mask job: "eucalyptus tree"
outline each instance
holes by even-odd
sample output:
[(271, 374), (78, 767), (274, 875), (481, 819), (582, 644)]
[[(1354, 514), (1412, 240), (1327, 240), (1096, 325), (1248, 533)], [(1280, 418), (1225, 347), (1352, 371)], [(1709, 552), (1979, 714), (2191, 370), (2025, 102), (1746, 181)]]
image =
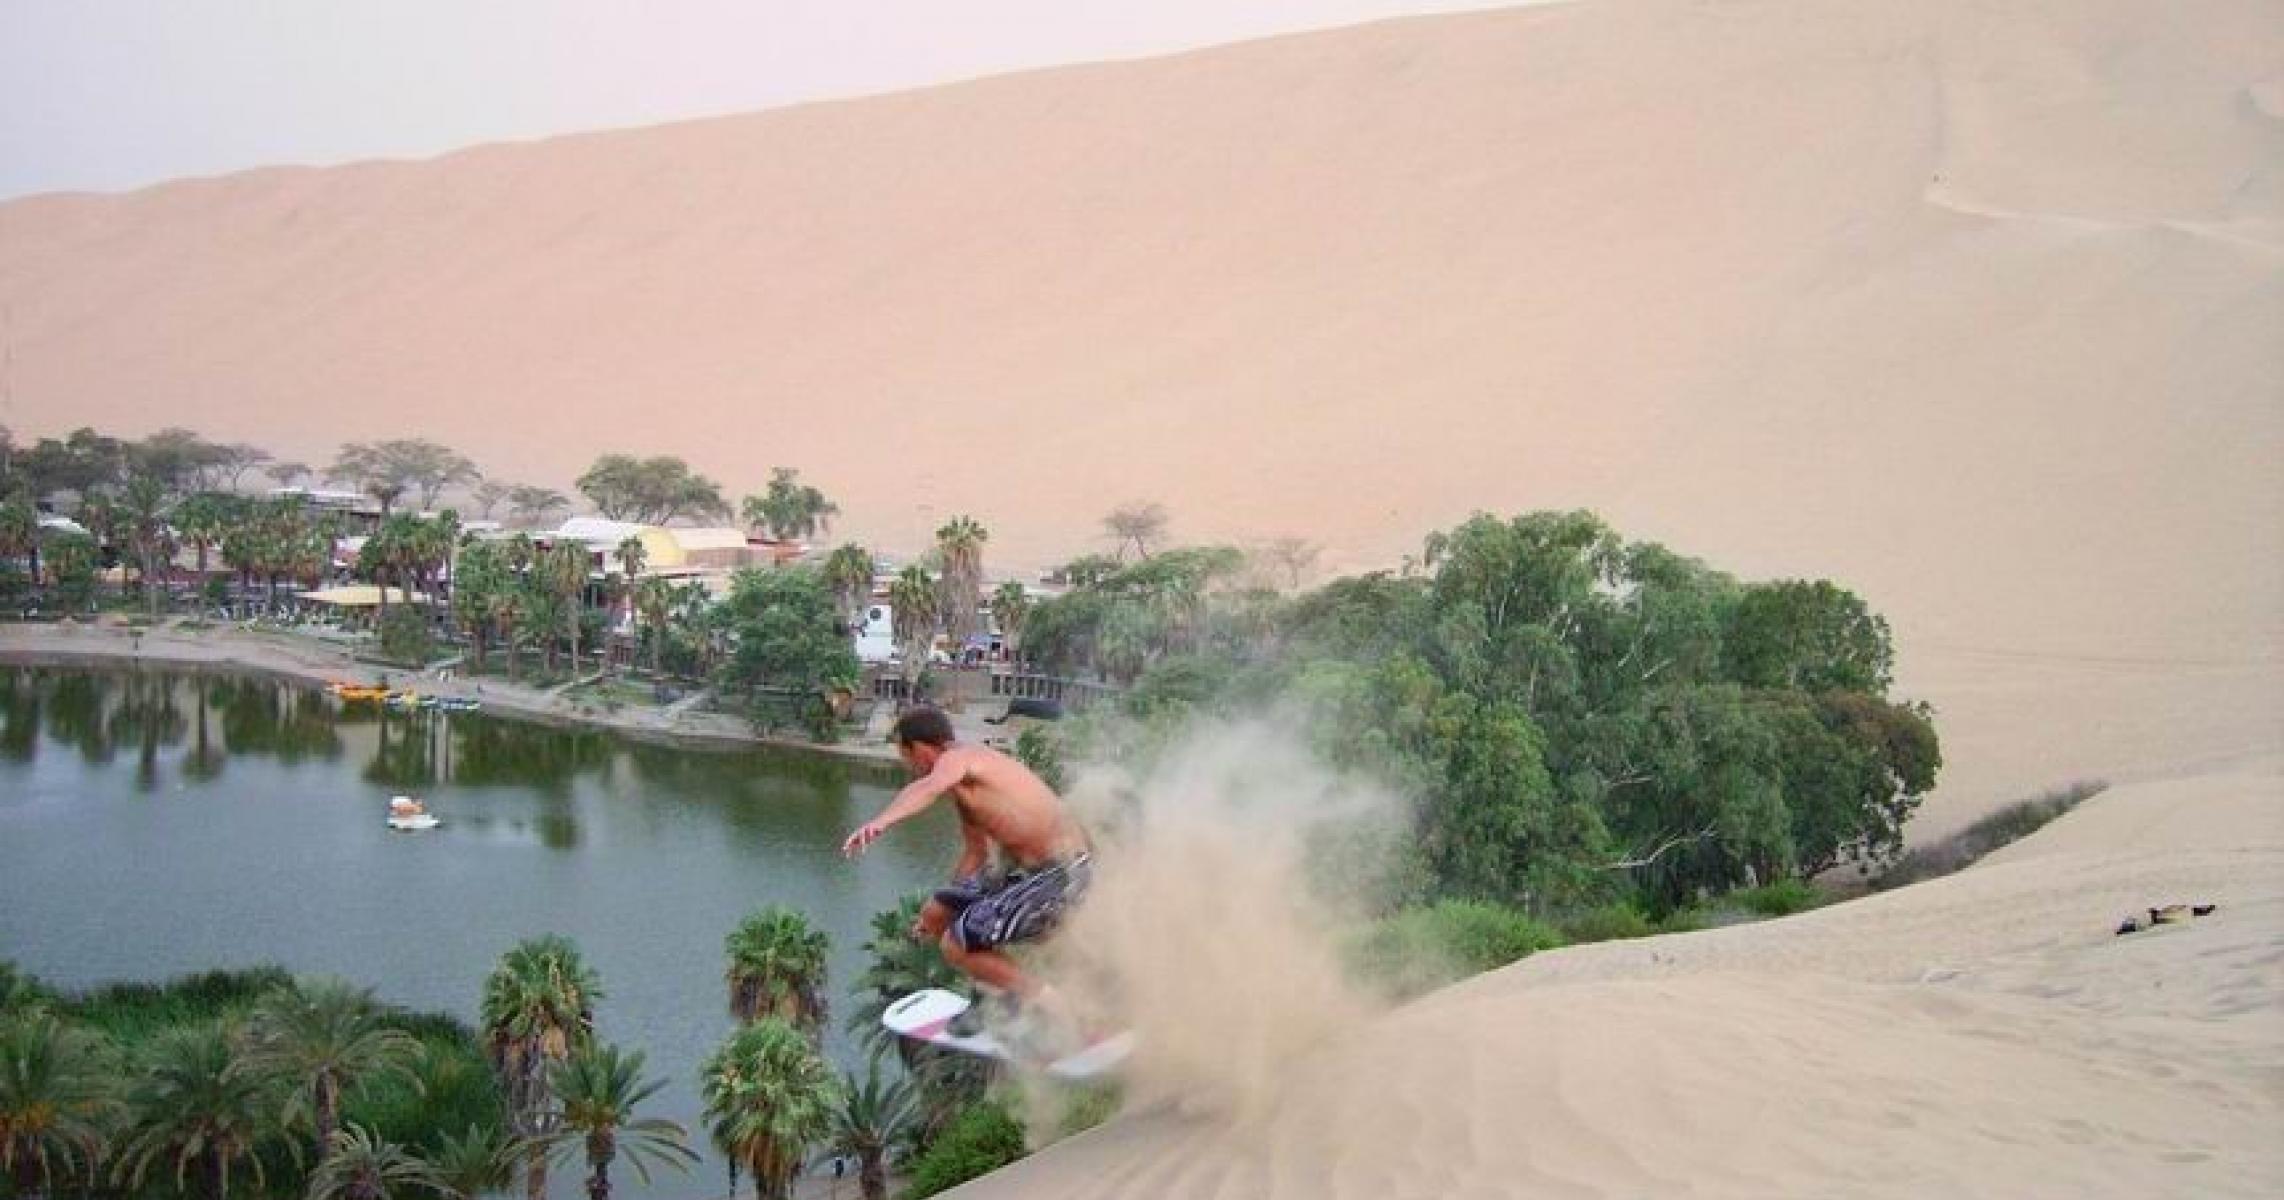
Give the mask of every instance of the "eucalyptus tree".
[(766, 1017), (777, 1017), (820, 1038), (826, 1014), (825, 988), (828, 939), (801, 912), (773, 904), (748, 915), (727, 938), (729, 1013), (743, 1024)]
[[(485, 982), (481, 1005), (481, 1022), (488, 1055), (506, 1098), (510, 1132), (520, 1140), (541, 1137), (556, 1129), (555, 1102), (550, 1083), (550, 1069), (593, 1041), (593, 1004), (602, 994), (598, 979), (568, 938), (546, 934), (511, 947)], [(547, 1157), (542, 1151), (524, 1154), (527, 1200), (546, 1200)]]
[(553, 1128), (530, 1139), (525, 1145), (563, 1165), (583, 1159), (588, 1169), (585, 1187), (590, 1200), (608, 1200), (611, 1193), (609, 1170), (622, 1155), (648, 1187), (651, 1164), (663, 1164), (685, 1172), (698, 1156), (689, 1146), (687, 1130), (669, 1119), (636, 1117), (637, 1108), (667, 1085), (664, 1079), (642, 1079), (645, 1054), (641, 1050), (624, 1051), (610, 1044), (595, 1044), (582, 1048), (551, 1068), (550, 1082), (558, 1107)]
[(226, 487), (229, 492), (234, 493), (240, 490), (244, 475), (250, 470), (261, 468), (272, 462), (273, 456), (267, 451), (247, 443), (234, 443), (220, 447), (214, 467), (214, 481)]
[(747, 525), (768, 531), (773, 539), (780, 541), (811, 538), (829, 530), (831, 519), (841, 511), (815, 487), (799, 483), (798, 470), (780, 467), (773, 469), (771, 479), (764, 494), (744, 497), (740, 514)]
[(261, 469), (280, 487), (298, 487), (299, 481), (313, 477), (313, 473), (310, 467), (298, 461), (281, 461), (268, 464)]
[(364, 1126), (352, 1125), (333, 1133), (324, 1159), (310, 1175), (303, 1200), (396, 1200), (400, 1197), (428, 1197), (446, 1193), (450, 1186), (436, 1166), (406, 1147), (387, 1140)]
[(117, 1070), (111, 1045), (98, 1034), (68, 1024), (51, 1013), (29, 1007), (0, 1015), (0, 1171), (23, 1200), (43, 1200), (62, 1183), (92, 1180), (108, 1148), (107, 1132), (122, 1109), (116, 1094)]
[(940, 583), (944, 597), (938, 619), (952, 639), (956, 652), (978, 628), (981, 594), (983, 548), (989, 537), (988, 531), (972, 517), (960, 514), (936, 531), (937, 546), (943, 565)]
[(418, 1086), (415, 1067), (421, 1044), (408, 1033), (387, 1026), (371, 991), (337, 979), (315, 978), (270, 993), (257, 1003), (250, 1020), (249, 1069), (269, 1073), (292, 1089), (286, 1119), (310, 1126), (317, 1155), (323, 1158), (339, 1125), (343, 1095), (368, 1080), (392, 1076)]
[(145, 1045), (126, 1095), (127, 1114), (112, 1162), (113, 1184), (139, 1191), (154, 1168), (167, 1168), (176, 1191), (195, 1190), (211, 1200), (227, 1198), (235, 1172), (250, 1171), (257, 1189), (267, 1187), (262, 1148), (282, 1134), (275, 1117), (280, 1099), (268, 1079), (245, 1061), (237, 1031), (222, 1021), (166, 1029)]
[(754, 1180), (759, 1200), (790, 1200), (793, 1184), (811, 1146), (831, 1134), (839, 1084), (809, 1037), (784, 1020), (766, 1018), (736, 1030), (708, 1061), (703, 1071), (703, 1093), (714, 1142), (743, 1165)]

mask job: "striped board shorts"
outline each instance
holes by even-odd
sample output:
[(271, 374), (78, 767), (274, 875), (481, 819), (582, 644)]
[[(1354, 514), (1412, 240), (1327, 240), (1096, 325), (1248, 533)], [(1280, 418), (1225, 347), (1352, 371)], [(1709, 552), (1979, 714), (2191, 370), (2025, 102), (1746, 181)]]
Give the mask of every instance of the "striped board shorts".
[(1091, 858), (1083, 852), (1071, 858), (1014, 871), (994, 881), (972, 876), (934, 893), (935, 898), (955, 914), (946, 932), (965, 950), (974, 952), (1037, 939), (1052, 931), (1083, 896), (1091, 879)]

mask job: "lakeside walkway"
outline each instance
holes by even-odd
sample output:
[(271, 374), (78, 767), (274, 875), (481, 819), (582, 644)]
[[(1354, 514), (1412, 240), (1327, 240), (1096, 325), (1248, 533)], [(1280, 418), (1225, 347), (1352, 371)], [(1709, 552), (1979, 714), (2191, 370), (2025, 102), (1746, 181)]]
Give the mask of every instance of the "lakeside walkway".
[[(43, 665), (133, 663), (238, 670), (283, 677), (319, 686), (337, 682), (380, 683), (429, 695), (479, 700), (484, 712), (521, 719), (605, 729), (641, 739), (700, 748), (770, 747), (902, 769), (895, 750), (872, 731), (887, 725), (876, 718), (862, 734), (831, 745), (756, 733), (744, 717), (698, 709), (711, 692), (706, 688), (664, 706), (641, 704), (606, 705), (572, 692), (569, 685), (533, 687), (489, 676), (468, 679), (454, 671), (417, 671), (356, 661), (353, 646), (289, 632), (210, 624), (193, 628), (182, 619), (140, 630), (121, 621), (100, 619), (87, 622), (0, 622), (0, 663)], [(959, 738), (979, 743), (996, 730), (982, 722), (983, 711), (952, 714)]]

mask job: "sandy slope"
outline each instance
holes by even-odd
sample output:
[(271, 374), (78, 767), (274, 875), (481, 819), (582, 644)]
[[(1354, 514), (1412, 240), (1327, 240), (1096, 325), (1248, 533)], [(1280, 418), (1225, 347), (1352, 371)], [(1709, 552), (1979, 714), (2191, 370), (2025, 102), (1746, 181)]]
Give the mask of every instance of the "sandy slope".
[(499, 475), (565, 483), (601, 449), (680, 452), (739, 491), (793, 464), (842, 501), (848, 534), (905, 549), (956, 510), (984, 518), (997, 562), (1034, 565), (1089, 546), (1098, 514), (1125, 497), (1162, 499), (1191, 539), (1307, 533), (1341, 566), (1386, 564), (1468, 510), (1580, 506), (1749, 575), (1835, 575), (1896, 622), (1909, 690), (1943, 708), (1950, 768), (1930, 829), (2053, 781), (2255, 760), (2284, 741), (2284, 472), (2284, 24), (2264, 0), (1683, 2), (1580, 4), (1417, 20), (720, 120), (477, 149), (426, 162), (258, 171), (108, 197), (46, 196), (0, 205), (0, 322), (18, 431), (187, 425), (323, 461), (338, 440), (419, 433), (461, 445)]
[[(2255, 772), (2118, 788), (1964, 874), (1779, 922), (1553, 952), (1427, 998), (1294, 1061), (1253, 1121), (1162, 1105), (1055, 1147), (958, 1194), (1007, 1197), (1382, 1198), (1701, 1196), (2269, 1196), (2284, 1184), (2284, 1004), (2284, 776)], [(2216, 901), (2220, 911), (2187, 925), (2115, 937), (2120, 917), (2173, 901)]]

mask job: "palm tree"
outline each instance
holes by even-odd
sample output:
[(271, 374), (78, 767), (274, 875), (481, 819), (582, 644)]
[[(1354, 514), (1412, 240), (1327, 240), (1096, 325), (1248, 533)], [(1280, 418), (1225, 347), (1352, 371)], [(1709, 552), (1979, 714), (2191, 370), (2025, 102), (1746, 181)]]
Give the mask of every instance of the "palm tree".
[(43, 1200), (59, 1177), (92, 1176), (106, 1148), (105, 1130), (120, 1108), (114, 1094), (111, 1047), (100, 1035), (68, 1025), (45, 1011), (23, 1011), (0, 1020), (0, 1167), (23, 1200)]
[(634, 1109), (665, 1086), (665, 1079), (641, 1080), (644, 1056), (641, 1050), (622, 1052), (618, 1047), (599, 1043), (577, 1052), (551, 1069), (551, 1084), (561, 1108), (555, 1128), (530, 1140), (528, 1148), (554, 1157), (562, 1165), (583, 1155), (590, 1172), (585, 1186), (591, 1200), (609, 1200), (609, 1166), (622, 1152), (647, 1187), (650, 1162), (661, 1162), (684, 1171), (699, 1157), (687, 1144), (688, 1134), (680, 1124), (663, 1118), (634, 1118)]
[(860, 1084), (852, 1073), (844, 1075), (839, 1104), (833, 1110), (832, 1148), (836, 1152), (855, 1156), (859, 1164), (859, 1182), (865, 1200), (885, 1200), (887, 1193), (886, 1151), (921, 1115), (920, 1095), (909, 1076), (883, 1082), (877, 1057), (869, 1063), (865, 1080)]
[(1005, 638), (1009, 653), (1012, 658), (1020, 642), (1021, 630), (1032, 604), (1029, 594), (1020, 582), (1011, 580), (1001, 584), (992, 595), (991, 607), (994, 619)]
[(745, 1024), (764, 1017), (777, 1017), (820, 1037), (827, 1009), (824, 994), (828, 940), (802, 913), (772, 904), (747, 917), (727, 938), (729, 1002), (731, 1016)]
[(853, 629), (857, 622), (857, 614), (869, 597), (874, 579), (874, 563), (871, 553), (861, 546), (851, 543), (837, 547), (826, 556), (821, 567), (822, 578), (835, 596), (843, 628)]
[[(526, 940), (510, 949), (485, 982), (481, 1010), (488, 1055), (505, 1093), (511, 1132), (524, 1140), (552, 1130), (552, 1103), (548, 1080), (548, 1065), (563, 1060), (592, 1040), (593, 1002), (602, 995), (598, 981), (570, 941), (556, 934)], [(544, 1153), (526, 1154), (526, 1190), (529, 1200), (546, 1200), (546, 1160)]]
[(907, 566), (889, 587), (893, 618), (893, 634), (902, 658), (902, 672), (907, 698), (912, 697), (918, 679), (927, 662), (937, 630), (939, 592), (935, 581), (921, 566)]
[(129, 479), (121, 495), (118, 510), (125, 538), (137, 557), (140, 579), (149, 614), (157, 617), (160, 592), (154, 586), (161, 564), (172, 556), (173, 545), (167, 519), (169, 496), (165, 483), (150, 472), (138, 472)]
[(335, 1132), (327, 1145), (325, 1159), (310, 1175), (304, 1200), (389, 1200), (400, 1195), (445, 1193), (449, 1186), (435, 1166), (398, 1144), (384, 1140), (362, 1126), (352, 1125)]
[(236, 498), (219, 493), (205, 492), (186, 497), (171, 514), (171, 520), (176, 530), (197, 552), (197, 571), (203, 580), (208, 567), (210, 549), (220, 542), (225, 531), (240, 519), (238, 510), (241, 506)]
[(988, 531), (970, 516), (955, 517), (937, 531), (937, 547), (943, 560), (942, 583), (944, 598), (940, 619), (958, 652), (977, 628), (981, 592), (983, 547), (989, 537)]
[(766, 1018), (737, 1030), (705, 1065), (703, 1090), (713, 1138), (724, 1151), (742, 1163), (755, 1180), (759, 1200), (789, 1200), (792, 1185), (811, 1145), (829, 1134), (839, 1085), (807, 1035), (780, 1019)]
[(471, 1125), (460, 1135), (440, 1134), (436, 1146), (427, 1157), (440, 1179), (444, 1193), (459, 1200), (473, 1200), (478, 1196), (505, 1190), (511, 1181), (514, 1155), (510, 1146), (497, 1129)]
[(579, 669), (579, 642), (584, 606), (584, 593), (589, 581), (590, 559), (585, 544), (567, 540), (558, 543), (542, 555), (537, 571), (543, 586), (557, 597), (561, 606), (563, 624), (569, 635), (571, 675), (576, 679)]
[(616, 548), (626, 577), (631, 581), (640, 575), (647, 563), (647, 547), (638, 535), (630, 535), (622, 539)]
[(773, 469), (771, 480), (764, 495), (745, 497), (741, 506), (741, 516), (747, 525), (768, 530), (772, 538), (780, 542), (812, 537), (829, 529), (830, 519), (841, 511), (815, 487), (799, 484), (797, 470), (780, 467)]
[(316, 1152), (322, 1157), (337, 1130), (344, 1092), (365, 1080), (392, 1074), (419, 1087), (413, 1065), (420, 1053), (420, 1043), (406, 1032), (386, 1027), (371, 991), (337, 979), (318, 978), (272, 992), (256, 1006), (251, 1022), (252, 1046), (246, 1060), (249, 1069), (269, 1073), (291, 1086), (294, 1098), (287, 1107), (287, 1121), (308, 1120), (313, 1130)]
[(655, 576), (643, 580), (634, 591), (633, 602), (650, 632), (652, 641), (653, 674), (663, 678), (663, 654), (668, 638), (668, 618), (674, 607), (675, 595), (674, 585), (667, 579)]
[(277, 1130), (273, 1117), (279, 1098), (260, 1073), (250, 1070), (240, 1051), (238, 1032), (221, 1021), (166, 1030), (149, 1043), (141, 1069), (127, 1096), (128, 1117), (113, 1170), (114, 1184), (139, 1191), (153, 1165), (171, 1165), (175, 1189), (186, 1190), (194, 1169), (209, 1200), (227, 1197), (233, 1170), (241, 1163), (251, 1168), (257, 1187), (267, 1187), (262, 1160), (255, 1151)]
[(37, 511), (28, 500), (9, 499), (0, 503), (0, 559), (30, 558), (29, 584), (36, 589), (39, 583), (37, 556), (40, 537)]

